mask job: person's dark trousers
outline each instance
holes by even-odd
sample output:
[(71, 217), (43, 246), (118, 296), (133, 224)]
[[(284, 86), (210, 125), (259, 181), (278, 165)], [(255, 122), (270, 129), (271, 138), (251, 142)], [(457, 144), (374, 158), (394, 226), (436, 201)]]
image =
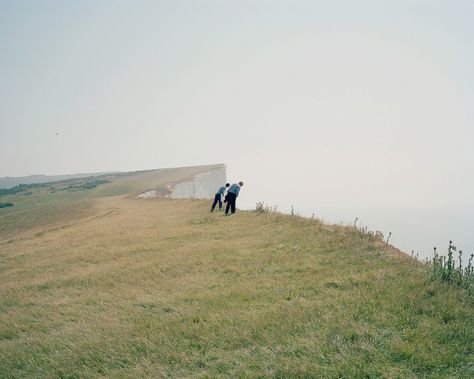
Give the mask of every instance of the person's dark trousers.
[(225, 214), (227, 215), (229, 211), (229, 207), (230, 209), (232, 214), (235, 213), (236, 207), (236, 195), (230, 192), (227, 195), (227, 200)]
[(215, 211), (214, 210), (216, 206), (218, 202), (219, 204), (219, 209), (222, 209), (222, 205), (221, 196), (220, 194), (216, 194), (211, 208), (211, 211)]

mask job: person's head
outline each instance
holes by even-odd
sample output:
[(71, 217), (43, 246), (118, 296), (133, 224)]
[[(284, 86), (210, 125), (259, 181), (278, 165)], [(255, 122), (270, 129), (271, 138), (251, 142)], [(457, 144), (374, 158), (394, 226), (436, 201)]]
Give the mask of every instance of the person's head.
[(229, 187), (230, 185), (231, 184), (227, 183), (226, 182), (225, 187)]
[(244, 184), (241, 180), (238, 184), (240, 184), (238, 185), (242, 187)]

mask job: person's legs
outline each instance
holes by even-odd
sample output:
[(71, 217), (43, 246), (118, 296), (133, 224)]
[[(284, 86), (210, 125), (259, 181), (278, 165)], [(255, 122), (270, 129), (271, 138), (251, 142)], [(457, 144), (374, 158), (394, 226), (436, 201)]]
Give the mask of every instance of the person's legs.
[(225, 215), (227, 215), (229, 211), (230, 205), (229, 196), (227, 196), (226, 206), (225, 211)]
[(236, 198), (234, 195), (231, 201), (231, 213), (234, 214), (236, 210)]
[(214, 211), (215, 207), (218, 202), (220, 203), (220, 195), (216, 194), (211, 208), (211, 212)]
[[(234, 203), (235, 204), (235, 195), (231, 193), (228, 193), (226, 197), (227, 203), (226, 201), (226, 205), (225, 214), (227, 215), (232, 206), (233, 201)], [(234, 206), (235, 209), (235, 205)]]
[(223, 209), (222, 208), (222, 204), (221, 195), (219, 195), (218, 200), (219, 206), (219, 210)]

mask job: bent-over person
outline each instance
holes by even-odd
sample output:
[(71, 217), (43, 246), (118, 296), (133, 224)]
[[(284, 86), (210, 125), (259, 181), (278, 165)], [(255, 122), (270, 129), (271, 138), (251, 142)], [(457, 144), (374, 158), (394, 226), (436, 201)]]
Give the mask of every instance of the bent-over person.
[(227, 217), (230, 208), (231, 214), (234, 214), (236, 210), (236, 198), (238, 197), (240, 190), (244, 183), (241, 181), (237, 184), (233, 184), (228, 188), (227, 192), (226, 201), (227, 199), (226, 205), (225, 214)]
[(230, 185), (229, 183), (226, 183), (225, 186), (220, 187), (216, 193), (214, 199), (213, 203), (211, 207), (211, 212), (213, 212), (217, 204), (219, 204), (219, 209), (222, 209), (222, 197), (226, 190)]

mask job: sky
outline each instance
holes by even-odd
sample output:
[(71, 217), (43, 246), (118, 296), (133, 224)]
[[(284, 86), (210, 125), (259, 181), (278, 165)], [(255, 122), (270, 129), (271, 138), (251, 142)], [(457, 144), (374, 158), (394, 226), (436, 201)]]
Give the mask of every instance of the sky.
[(356, 216), (372, 228), (393, 229), (394, 239), (406, 250), (435, 234), (445, 239), (453, 235), (474, 249), (474, 238), (469, 237), (474, 226), (474, 2), (470, 0), (328, 1), (269, 0), (235, 1), (0, 1), (0, 177), (39, 174), (67, 174), (83, 172), (122, 171), (216, 163), (226, 163), (230, 181), (245, 181), (239, 205), (250, 209), (260, 200), (286, 211), (293, 205), (302, 215), (314, 214), (331, 222), (351, 222)]

